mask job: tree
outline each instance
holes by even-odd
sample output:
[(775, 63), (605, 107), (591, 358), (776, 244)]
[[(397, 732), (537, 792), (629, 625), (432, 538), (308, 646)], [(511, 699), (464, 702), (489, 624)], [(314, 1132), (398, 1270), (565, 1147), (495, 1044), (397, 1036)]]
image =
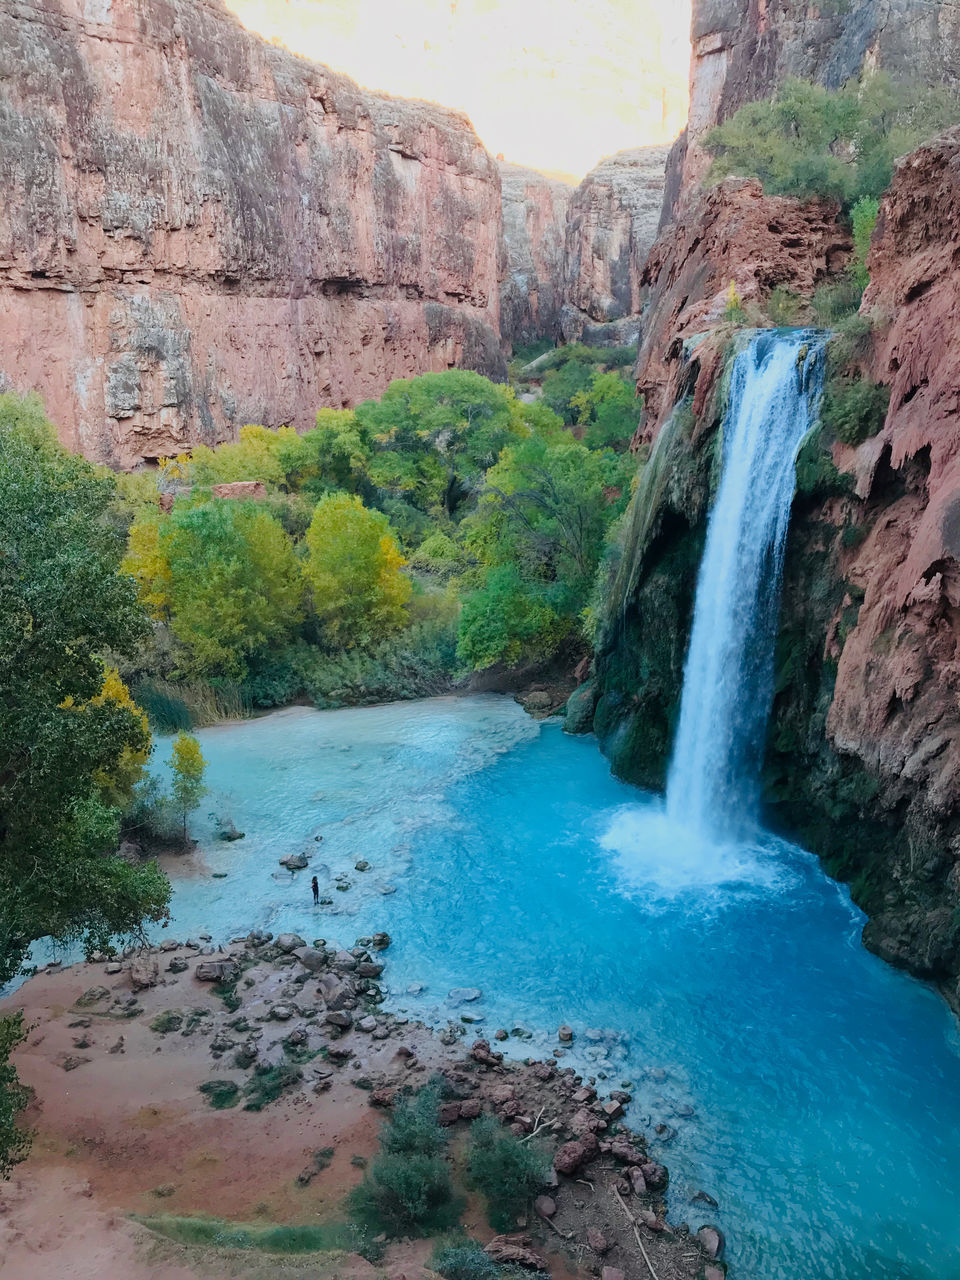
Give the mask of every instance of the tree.
[[(204, 502), (179, 501), (159, 529), (159, 550), (169, 575), (167, 595), (171, 629), (186, 650), (184, 669), (197, 675), (244, 678), (249, 657), (288, 638), (302, 617), (303, 578), (293, 545), (277, 518), (254, 503), (215, 499)], [(148, 599), (155, 594), (156, 577), (147, 579)]]
[[(130, 655), (149, 628), (130, 578), (119, 572), (123, 543), (112, 515), (113, 479), (61, 449), (37, 399), (0, 395), (0, 984), (16, 975), (32, 941), (47, 935), (62, 943), (80, 939), (88, 949), (107, 948), (112, 937), (140, 932), (144, 921), (165, 919), (170, 885), (154, 863), (135, 867), (117, 856), (120, 810), (105, 799), (103, 779), (116, 777), (127, 752), (135, 756), (149, 749), (149, 738), (137, 709), (105, 693), (102, 654)], [(11, 1150), (0, 1110), (0, 1144)], [(10, 1046), (9, 1023), (0, 1052), (1, 1065)], [(9, 1102), (9, 1076), (0, 1080)]]
[(170, 763), (173, 778), (171, 791), (175, 806), (182, 818), (184, 844), (187, 839), (187, 820), (189, 812), (195, 809), (207, 791), (204, 781), (206, 762), (202, 754), (198, 739), (181, 730), (174, 741)]
[(469, 494), (473, 492), (508, 441), (526, 434), (521, 407), (510, 390), (468, 370), (453, 370), (392, 382), (380, 400), (362, 403), (356, 410), (357, 419), (374, 441), (375, 450), (370, 462), (370, 477), (377, 486), (396, 497), (403, 497), (423, 511), (437, 510), (451, 516)]
[(337, 494), (320, 499), (306, 536), (308, 554), (305, 573), (312, 590), (314, 608), (329, 644), (339, 648), (365, 647), (401, 627), (407, 616), (405, 607), (412, 593), (411, 580), (401, 571), (405, 563), (386, 517), (380, 512), (368, 510), (355, 495)]
[(583, 442), (590, 448), (610, 447), (623, 450), (630, 441), (639, 417), (639, 407), (633, 386), (620, 373), (596, 371), (593, 375), (590, 386), (574, 394), (571, 399), (571, 407), (578, 412), (578, 425), (584, 427)]
[(787, 79), (771, 100), (747, 103), (722, 124), (709, 131), (703, 147), (714, 156), (709, 178), (714, 182), (731, 175), (759, 177), (766, 192), (803, 198), (829, 197), (849, 206), (861, 196), (879, 197), (891, 181), (895, 158), (958, 120), (957, 94), (942, 87), (896, 84), (887, 74), (875, 73), (835, 91), (795, 78)]

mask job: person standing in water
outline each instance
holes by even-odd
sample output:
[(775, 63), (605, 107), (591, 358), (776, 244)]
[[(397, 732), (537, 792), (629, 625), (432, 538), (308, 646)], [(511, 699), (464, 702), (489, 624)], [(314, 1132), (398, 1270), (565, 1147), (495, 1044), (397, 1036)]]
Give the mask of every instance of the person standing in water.
[(319, 905), (319, 888), (318, 879), (315, 874), (312, 878), (311, 883), (314, 905)]

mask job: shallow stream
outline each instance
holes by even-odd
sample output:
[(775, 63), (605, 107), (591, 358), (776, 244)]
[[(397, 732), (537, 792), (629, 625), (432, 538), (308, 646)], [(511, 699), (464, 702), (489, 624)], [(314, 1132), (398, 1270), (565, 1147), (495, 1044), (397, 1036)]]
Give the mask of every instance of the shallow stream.
[[(569, 1022), (577, 1040), (562, 1062), (635, 1090), (630, 1119), (671, 1169), (673, 1219), (717, 1222), (727, 1234), (729, 1263), (738, 1280), (956, 1280), (960, 1275), (960, 1044), (956, 1022), (935, 993), (866, 953), (858, 941), (864, 918), (811, 855), (771, 836), (751, 845), (711, 846), (669, 823), (661, 802), (613, 779), (592, 738), (570, 739), (555, 722), (535, 723), (510, 699), (488, 695), (331, 712), (296, 709), (200, 732), (211, 790), (195, 823), (208, 873), (175, 878), (172, 931), (183, 938), (207, 928), (219, 941), (258, 927), (351, 944), (357, 936), (384, 928), (395, 938), (385, 976), (392, 1009), (439, 1024), (482, 1016), (467, 1035), (524, 1027), (533, 1039), (510, 1038), (508, 1052), (542, 1057), (557, 1047), (556, 1027)], [(277, 866), (280, 856), (303, 849), (311, 852), (311, 869), (291, 875)], [(215, 818), (229, 816), (247, 835), (235, 844), (215, 839)], [(455, 1007), (447, 992), (464, 986), (482, 989), (480, 1001)], [(309, 882), (314, 872), (332, 905), (313, 908)], [(700, 1188), (719, 1200), (719, 1211), (689, 1201)], [(660, 1123), (677, 1132), (665, 1145), (654, 1132)], [(352, 887), (334, 888), (343, 872)]]

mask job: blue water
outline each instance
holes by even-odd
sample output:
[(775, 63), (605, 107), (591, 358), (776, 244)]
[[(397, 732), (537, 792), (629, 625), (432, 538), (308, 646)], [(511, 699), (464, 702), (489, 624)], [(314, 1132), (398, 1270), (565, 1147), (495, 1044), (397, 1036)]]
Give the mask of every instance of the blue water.
[[(570, 739), (553, 723), (535, 724), (511, 700), (490, 695), (333, 712), (298, 709), (200, 732), (212, 790), (195, 823), (209, 871), (227, 871), (228, 878), (188, 877), (176, 881), (173, 930), (181, 937), (207, 928), (219, 939), (260, 926), (351, 944), (356, 936), (384, 927), (395, 937), (385, 977), (392, 1009), (444, 1024), (460, 1015), (445, 999), (453, 986), (479, 986), (483, 1031), (525, 1026), (534, 1040), (508, 1042), (517, 1055), (550, 1053), (561, 1021), (576, 1029), (575, 1050), (563, 1060), (616, 1086), (632, 1080), (636, 1099), (630, 1118), (671, 1168), (673, 1219), (721, 1224), (733, 1273), (746, 1280), (947, 1280), (960, 1277), (960, 1043), (955, 1022), (936, 994), (865, 952), (858, 943), (863, 917), (808, 853), (768, 836), (750, 845), (715, 848), (669, 823), (660, 800), (615, 781), (592, 739)], [(213, 840), (215, 815), (229, 816), (248, 834), (236, 845)], [(310, 849), (313, 869), (291, 876), (276, 865), (281, 854)], [(315, 869), (334, 908), (312, 908), (308, 878)], [(700, 1187), (721, 1201), (718, 1212), (689, 1202)], [(339, 894), (324, 871), (348, 872), (353, 888)], [(662, 1121), (678, 1131), (665, 1147), (652, 1131)], [(373, 865), (365, 874), (352, 869), (361, 856)]]

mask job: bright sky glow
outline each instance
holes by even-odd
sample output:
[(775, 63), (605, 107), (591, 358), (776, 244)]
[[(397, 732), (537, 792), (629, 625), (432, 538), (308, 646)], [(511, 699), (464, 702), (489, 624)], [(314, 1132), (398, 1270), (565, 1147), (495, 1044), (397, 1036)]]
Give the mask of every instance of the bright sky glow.
[(687, 119), (690, 0), (226, 0), (247, 28), (351, 76), (367, 87), (403, 96), (425, 98), (466, 111), (487, 148), (511, 161), (578, 179), (604, 156), (626, 147), (672, 141)]

